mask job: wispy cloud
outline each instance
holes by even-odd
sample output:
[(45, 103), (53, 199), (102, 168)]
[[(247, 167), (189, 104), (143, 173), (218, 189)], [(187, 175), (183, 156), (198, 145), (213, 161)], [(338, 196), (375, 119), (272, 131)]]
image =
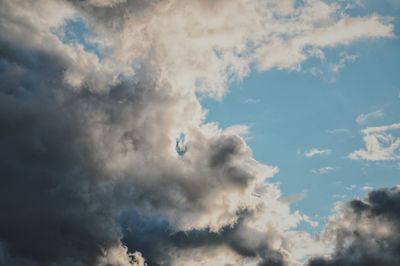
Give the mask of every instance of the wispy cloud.
[(331, 149), (322, 149), (315, 148), (308, 150), (303, 153), (305, 157), (309, 157), (322, 156), (330, 155), (332, 151)]
[(321, 62), (321, 66), (313, 66), (304, 70), (305, 73), (308, 73), (314, 76), (321, 77), (326, 80), (330, 82), (335, 82), (340, 73), (340, 71), (344, 68), (349, 64), (354, 62), (358, 59), (359, 55), (357, 54), (351, 54), (345, 51), (340, 52), (337, 59), (328, 61), (327, 59), (321, 50), (317, 49), (316, 51), (313, 50), (309, 55), (313, 57), (318, 58)]
[(369, 113), (363, 114), (358, 115), (356, 119), (356, 122), (361, 125), (366, 123), (370, 121), (371, 120), (383, 117), (384, 116), (384, 112), (381, 110), (377, 110)]
[(365, 191), (369, 191), (368, 192), (373, 190), (373, 187), (369, 186), (362, 186), (361, 189)]
[(320, 175), (329, 173), (335, 171), (335, 168), (330, 166), (324, 166), (326, 167), (322, 167), (317, 169), (313, 169), (312, 172), (315, 174), (320, 174)]
[(329, 72), (331, 75), (330, 81), (333, 82), (335, 81), (341, 69), (343, 69), (347, 64), (355, 62), (359, 56), (358, 54), (350, 54), (344, 51), (339, 54), (339, 59), (337, 62), (329, 64)]
[(349, 129), (343, 128), (336, 128), (338, 129), (327, 130), (327, 133), (334, 134), (351, 134), (351, 131)]
[(356, 61), (356, 59), (360, 56), (357, 54), (350, 54), (346, 52), (341, 52), (339, 55), (339, 60), (335, 63), (330, 64), (330, 69), (332, 73), (338, 73), (341, 69), (345, 67), (346, 63), (351, 63)]
[(396, 160), (400, 159), (400, 137), (393, 136), (390, 132), (400, 129), (400, 123), (377, 127), (369, 127), (361, 131), (363, 135), (363, 140), (365, 144), (365, 149), (356, 150), (348, 155), (348, 158), (355, 160), (360, 159), (374, 161), (379, 161)]
[(260, 102), (260, 99), (250, 98), (249, 98), (245, 100), (244, 103), (249, 104), (255, 104)]

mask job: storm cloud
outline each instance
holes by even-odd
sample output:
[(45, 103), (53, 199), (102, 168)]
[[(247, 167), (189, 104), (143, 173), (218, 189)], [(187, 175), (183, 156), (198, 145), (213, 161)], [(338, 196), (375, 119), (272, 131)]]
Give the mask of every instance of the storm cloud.
[(371, 191), (365, 200), (356, 199), (343, 204), (338, 208), (338, 212), (327, 226), (324, 236), (335, 241), (335, 252), (325, 258), (315, 258), (310, 261), (309, 266), (345, 266), (349, 265), (360, 266), (370, 266), (374, 265), (391, 266), (400, 264), (400, 187), (394, 187), (392, 188), (382, 189)]
[[(200, 104), (199, 94), (211, 97), (222, 97), (230, 81), (245, 77), (253, 64), (261, 71), (273, 68), (292, 69), (312, 55), (312, 50), (348, 43), (361, 38), (392, 36), (392, 26), (377, 16), (354, 18), (337, 16), (339, 7), (314, 0), (297, 8), (290, 0), (278, 4), (272, 1), (129, 1), (117, 0), (67, 1), (40, 1), (3, 0), (0, 6), (0, 265), (31, 266), (109, 266), (144, 265), (145, 260), (151, 265), (267, 265), (271, 266), (298, 265), (298, 260), (309, 254), (290, 255), (304, 243), (316, 243), (308, 233), (296, 231), (296, 225), (310, 219), (303, 214), (291, 211), (277, 186), (265, 180), (279, 171), (277, 167), (263, 164), (255, 160), (244, 139), (232, 131), (221, 129), (216, 123), (205, 123), (206, 112)], [(88, 50), (87, 43), (65, 40), (65, 29), (69, 22), (78, 20), (91, 30), (84, 39), (95, 47), (95, 52)], [(178, 154), (175, 141), (181, 134), (185, 134), (185, 154)], [(352, 32), (346, 28), (358, 29), (361, 22), (370, 25), (360, 32)], [(333, 31), (343, 31), (336, 39), (325, 38)], [(265, 25), (273, 22), (280, 26), (274, 31)], [(361, 213), (371, 205), (360, 202)], [(319, 259), (310, 263), (317, 266), (325, 260)], [(314, 8), (322, 8), (324, 15), (320, 16)], [(390, 195), (397, 195), (395, 191), (385, 191)]]

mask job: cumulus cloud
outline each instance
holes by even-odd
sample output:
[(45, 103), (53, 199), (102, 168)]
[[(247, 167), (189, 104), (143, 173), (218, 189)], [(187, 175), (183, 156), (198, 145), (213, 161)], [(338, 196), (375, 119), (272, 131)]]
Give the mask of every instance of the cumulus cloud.
[(381, 110), (376, 110), (376, 111), (364, 114), (360, 114), (356, 119), (356, 122), (361, 125), (366, 123), (370, 121), (371, 120), (383, 117), (384, 116), (384, 112)]
[(400, 128), (400, 124), (392, 124), (390, 125), (375, 127), (369, 127), (361, 131), (363, 135), (363, 140), (365, 144), (366, 148), (364, 149), (357, 150), (349, 154), (348, 157), (353, 160), (361, 159), (364, 160), (377, 161), (381, 161), (398, 160), (400, 157), (400, 137), (397, 137), (389, 132), (398, 131)]
[(323, 237), (327, 240), (335, 242), (335, 249), (333, 253), (324, 257), (314, 258), (306, 265), (311, 266), (341, 266), (346, 265), (369, 266), (376, 265), (387, 266), (400, 265), (400, 255), (399, 251), (400, 243), (400, 187), (392, 187), (394, 188), (374, 190), (369, 193), (367, 198), (363, 200), (357, 199), (351, 201), (337, 206), (337, 212), (331, 219), (325, 230)]
[[(371, 37), (389, 37), (393, 35), (393, 26), (377, 15), (365, 17), (352, 17), (342, 14), (340, 6), (319, 1), (307, 1), (296, 7), (292, 1), (185, 1), (181, 0), (155, 1), (92, 0), (88, 1), (7, 0), (0, 2), (0, 176), (0, 251), (0, 264), (31, 266), (77, 266), (192, 265), (218, 261), (222, 264), (290, 265), (310, 254), (301, 243), (317, 244), (317, 239), (295, 229), (300, 222), (314, 223), (302, 213), (292, 211), (276, 186), (265, 181), (279, 169), (256, 161), (242, 136), (248, 128), (241, 126), (223, 130), (213, 123), (204, 123), (206, 113), (200, 104), (198, 94), (221, 97), (230, 81), (239, 80), (247, 75), (253, 64), (260, 70), (275, 68), (292, 69), (309, 57), (308, 49), (329, 47)], [(59, 37), (68, 22), (80, 18), (89, 30), (86, 42), (95, 42), (96, 52), (88, 51), (85, 43), (68, 42)]]
[[(290, 0), (278, 2), (270, 1), (227, 1), (223, 0), (213, 1), (200, 0), (192, 1), (172, 0), (170, 1), (130, 1), (117, 5), (112, 8), (96, 7), (85, 1), (74, 1), (84, 13), (91, 26), (104, 33), (99, 37), (112, 54), (112, 58), (120, 63), (145, 60), (150, 56), (157, 62), (161, 77), (168, 80), (172, 87), (188, 89), (193, 88), (200, 92), (204, 92), (221, 97), (226, 90), (227, 82), (241, 79), (249, 73), (251, 65), (255, 65), (260, 70), (267, 70), (271, 68), (288, 69), (295, 69), (307, 58), (315, 56), (311, 51), (347, 43), (366, 38), (393, 36), (393, 26), (377, 15), (365, 17), (351, 17), (344, 14), (340, 4), (329, 4), (322, 1), (308, 1), (295, 7), (294, 2)], [(123, 17), (117, 15), (123, 13)]]
[(313, 148), (309, 150), (308, 150), (303, 153), (305, 155), (303, 156), (310, 157), (321, 156), (326, 155), (330, 155), (332, 151), (331, 149), (323, 149)]

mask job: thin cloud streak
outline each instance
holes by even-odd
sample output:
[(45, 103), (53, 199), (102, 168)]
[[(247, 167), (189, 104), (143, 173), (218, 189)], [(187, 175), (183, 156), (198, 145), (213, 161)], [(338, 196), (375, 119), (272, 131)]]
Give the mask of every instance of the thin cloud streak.
[(376, 110), (376, 111), (364, 114), (360, 114), (356, 119), (356, 122), (361, 125), (365, 124), (372, 120), (376, 119), (381, 118), (384, 116), (384, 112), (381, 110)]
[(331, 149), (322, 149), (315, 148), (308, 150), (303, 153), (304, 156), (309, 158), (317, 156), (324, 156), (329, 155), (333, 152), (332, 151)]

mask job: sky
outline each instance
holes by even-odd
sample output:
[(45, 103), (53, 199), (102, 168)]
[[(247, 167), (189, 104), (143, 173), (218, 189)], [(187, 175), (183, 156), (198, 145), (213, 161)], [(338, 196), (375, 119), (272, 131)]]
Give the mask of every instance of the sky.
[(187, 265), (266, 266), (400, 266), (400, 79), (398, 73), (400, 66), (400, 3), (395, 0), (302, 0), (192, 0), (141, 1), (135, 0), (2, 0), (0, 8), (0, 266), (183, 266)]

